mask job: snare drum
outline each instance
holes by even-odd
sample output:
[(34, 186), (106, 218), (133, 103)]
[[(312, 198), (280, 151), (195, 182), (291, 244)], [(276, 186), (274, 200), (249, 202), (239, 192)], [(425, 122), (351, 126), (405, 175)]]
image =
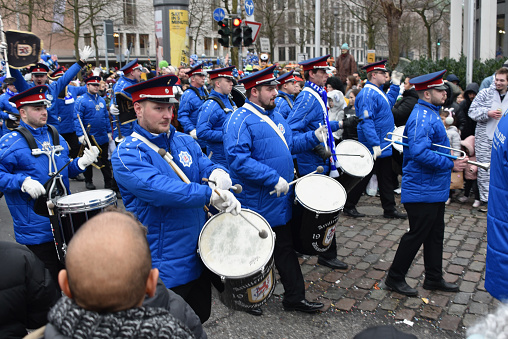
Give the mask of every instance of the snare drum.
[(346, 192), (343, 186), (334, 179), (324, 175), (316, 174), (312, 174), (301, 178), (297, 183), (295, 189), (295, 211), (293, 219), (293, 233), (294, 247), (298, 252), (311, 255), (323, 253), (329, 248), (335, 235), (335, 229), (340, 213), (346, 201)]
[[(392, 141), (403, 142), (403, 135), (405, 127), (406, 126), (399, 126), (394, 129), (393, 134), (391, 137)], [(394, 142), (392, 145), (395, 150), (402, 154), (403, 152), (403, 145), (399, 144)]]
[(60, 254), (60, 258), (63, 263), (67, 247), (75, 232), (88, 220), (92, 217), (101, 212), (108, 206), (112, 205), (116, 205), (117, 199), (114, 191), (106, 189), (97, 190), (82, 192), (65, 196), (57, 200), (56, 205), (56, 212), (58, 216), (59, 224), (59, 229), (55, 229), (54, 232), (59, 232), (62, 240), (62, 244), (56, 244)]
[(366, 176), (372, 171), (374, 163), (373, 157), (368, 148), (358, 141), (348, 139), (341, 142), (336, 146), (337, 162), (336, 164), (340, 173), (340, 175), (337, 179), (341, 185), (345, 188), (346, 192), (348, 193)]
[(260, 230), (266, 230), (268, 237), (263, 239), (259, 236), (259, 232), (240, 216), (234, 216), (229, 213), (220, 213), (213, 216), (204, 226), (200, 234), (198, 242), (198, 251), (205, 266), (220, 277), (224, 286), (224, 290), (221, 294), (221, 299), (226, 306), (239, 310), (247, 310), (259, 307), (272, 295), (275, 285), (275, 281), (273, 252), (275, 243), (275, 237), (268, 222), (260, 215), (250, 210), (242, 209), (242, 214)]

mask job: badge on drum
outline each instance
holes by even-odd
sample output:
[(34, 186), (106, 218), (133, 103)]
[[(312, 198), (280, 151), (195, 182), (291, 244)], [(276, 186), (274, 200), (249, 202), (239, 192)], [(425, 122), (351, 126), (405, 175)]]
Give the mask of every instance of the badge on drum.
[(269, 296), (273, 283), (273, 270), (270, 270), (270, 272), (264, 280), (260, 283), (248, 289), (247, 290), (249, 302), (253, 303), (257, 303), (262, 301)]
[(190, 167), (192, 163), (192, 158), (190, 154), (186, 151), (181, 151), (179, 154), (179, 159), (181, 163), (182, 163), (184, 167)]
[(282, 134), (286, 133), (285, 132), (285, 129), (283, 125), (284, 124), (279, 123), (278, 126), (278, 127)]
[(333, 239), (335, 235), (335, 231), (336, 225), (335, 223), (333, 226), (327, 228), (325, 233), (325, 237), (323, 239), (323, 246), (326, 247), (330, 246)]

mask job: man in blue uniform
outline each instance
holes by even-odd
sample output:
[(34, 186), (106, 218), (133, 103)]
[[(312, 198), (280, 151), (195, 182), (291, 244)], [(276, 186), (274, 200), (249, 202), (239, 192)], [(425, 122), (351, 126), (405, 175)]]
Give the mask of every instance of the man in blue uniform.
[(197, 136), (196, 127), (200, 108), (207, 98), (209, 94), (205, 86), (206, 72), (203, 68), (203, 64), (201, 63), (185, 73), (189, 76), (190, 87), (185, 91), (180, 99), (178, 114), (178, 120), (187, 134), (191, 135), (194, 139), (198, 140)]
[[(306, 80), (304, 88), (295, 101), (293, 108), (287, 119), (289, 125), (295, 138), (300, 134), (315, 130), (320, 126), (325, 126), (328, 137), (326, 141), (329, 149), (333, 149), (334, 145), (332, 132), (336, 131), (341, 127), (341, 123), (336, 121), (329, 121), (328, 117), (327, 102), (327, 94), (324, 87), (328, 78), (326, 71), (328, 67), (327, 60), (329, 55), (319, 57), (307, 60), (300, 63), (303, 68), (304, 76)], [(330, 163), (330, 153), (325, 151), (323, 143), (311, 150), (296, 154), (297, 164), (297, 173), (302, 176), (314, 171), (319, 165), (324, 168), (323, 174), (326, 175), (330, 174), (330, 167), (334, 168), (334, 164)], [(337, 258), (337, 250), (336, 239), (334, 236), (330, 248), (318, 256), (318, 264), (326, 266), (335, 269), (347, 269), (348, 265)], [(298, 209), (295, 209), (296, 214), (294, 219), (300, 219), (298, 215)]]
[(16, 95), (18, 92), (14, 84), (15, 80), (16, 79), (11, 77), (4, 80), (4, 84), (6, 84), (6, 91), (0, 97), (0, 118), (3, 119), (2, 131), (0, 135), (1, 136), (10, 132), (9, 128), (7, 126), (7, 121), (10, 120), (13, 122), (15, 121), (19, 121), (19, 113), (16, 107), (12, 106), (9, 100), (12, 96)]
[[(230, 115), (224, 124), (224, 149), (233, 180), (241, 184), (243, 189), (238, 198), (244, 206), (260, 214), (268, 221), (276, 235), (274, 254), (275, 265), (280, 275), (285, 292), (283, 302), (284, 309), (306, 312), (314, 312), (320, 309), (324, 304), (306, 301), (304, 282), (297, 256), (293, 248), (290, 220), (292, 216), (293, 191), (288, 194), (290, 187), (287, 182), (292, 180), (294, 175), (292, 152), (300, 152), (314, 147), (322, 141), (321, 132), (324, 128), (300, 134), (294, 137), (285, 119), (279, 113), (274, 113), (277, 81), (273, 75), (274, 65), (239, 81), (246, 89), (246, 100), (243, 106)], [(254, 315), (262, 315), (261, 309), (254, 309)], [(275, 189), (277, 195), (268, 194)]]
[(295, 83), (296, 79), (293, 75), (293, 69), (289, 72), (284, 74), (277, 78), (277, 80), (279, 83), (278, 94), (275, 100), (275, 106), (276, 104), (275, 112), (280, 113), (286, 120), (292, 109), (295, 97), (293, 96), (297, 93)]
[(365, 145), (373, 154), (374, 162), (374, 170), (349, 192), (343, 213), (353, 217), (359, 217), (366, 216), (356, 211), (356, 206), (370, 179), (373, 174), (377, 175), (380, 198), (385, 218), (407, 219), (407, 215), (398, 211), (396, 207), (394, 195), (392, 161), (392, 147), (388, 146), (391, 142), (384, 140), (388, 132), (393, 132), (395, 125), (392, 110), (398, 96), (402, 73), (392, 71), (392, 83), (386, 95), (383, 91), (383, 86), (386, 80), (385, 75), (387, 71), (385, 67), (386, 59), (362, 67), (367, 73), (368, 82), (357, 96), (355, 102), (356, 115), (360, 120), (357, 127), (358, 135), (358, 141)]
[(212, 153), (211, 158), (213, 162), (227, 167), (227, 162), (225, 158), (223, 146), (223, 124), (229, 113), (233, 112), (236, 107), (229, 97), (233, 86), (233, 80), (234, 78), (232, 74), (234, 66), (208, 71), (213, 88), (204, 104), (201, 106), (198, 118), (197, 129), (197, 135), (199, 140), (203, 140), (206, 144), (208, 154)]
[[(90, 129), (88, 133), (89, 137), (93, 136), (101, 150), (100, 157), (101, 171), (103, 176), (106, 189), (112, 189), (112, 171), (110, 163), (108, 159), (108, 144), (112, 137), (111, 125), (105, 101), (102, 97), (98, 95), (99, 87), (101, 79), (99, 76), (91, 76), (85, 80), (87, 91), (88, 92), (78, 98), (75, 105), (74, 120), (74, 127), (80, 143), (85, 145), (85, 137), (77, 116), (79, 115), (85, 128), (90, 124)], [(92, 167), (88, 167), (84, 172), (86, 188), (92, 190), (96, 188), (93, 182), (93, 174)]]
[[(241, 207), (235, 197), (227, 190), (231, 185), (231, 180), (224, 168), (214, 164), (203, 154), (199, 145), (188, 135), (179, 132), (170, 124), (175, 102), (173, 88), (178, 79), (175, 75), (165, 75), (131, 86), (124, 90), (132, 96), (137, 119), (134, 125), (134, 132), (121, 143), (113, 153), (112, 162), (115, 177), (121, 192), (126, 209), (135, 214), (148, 229), (148, 240), (152, 254), (152, 266), (159, 269), (161, 278), (165, 285), (184, 298), (204, 323), (209, 318), (211, 307), (211, 284), (196, 250), (199, 234), (207, 218), (202, 207), (210, 202), (220, 209), (237, 214)], [(207, 185), (202, 183), (203, 176), (217, 182), (218, 187), (211, 183)], [(168, 163), (169, 158), (174, 159), (175, 171)], [(157, 151), (167, 152), (163, 158)], [(185, 176), (180, 176), (175, 170), (182, 172)], [(212, 189), (217, 188), (219, 195)]]
[[(59, 130), (60, 119), (55, 102), (61, 92), (86, 64), (87, 59), (92, 55), (93, 51), (90, 46), (85, 46), (83, 50), (79, 49), (80, 55), (80, 60), (70, 67), (65, 74), (55, 81), (48, 85), (48, 89), (46, 97), (49, 102), (47, 110), (48, 112), (48, 123), (54, 126)], [(29, 69), (31, 70), (33, 84), (28, 84), (18, 69), (10, 69), (12, 75), (16, 80), (15, 85), (19, 92), (22, 92), (33, 86), (38, 86), (46, 84), (48, 77), (49, 68), (44, 64), (39, 63)]]
[[(67, 143), (55, 130), (46, 125), (48, 114), (46, 108), (47, 101), (45, 94), (48, 90), (47, 86), (36, 86), (10, 98), (10, 102), (15, 103), (21, 117), (20, 125), (27, 135), (27, 139), (20, 131), (14, 131), (0, 138), (0, 191), (4, 192), (9, 209), (13, 220), (15, 236), (18, 243), (25, 245), (44, 263), (57, 282), (58, 271), (63, 267), (57, 256), (50, 223), (48, 217), (39, 215), (34, 212), (34, 200), (47, 192), (43, 184), (47, 182), (51, 175), (62, 168), (69, 161)], [(98, 154), (97, 148), (92, 146), (92, 150), (86, 149), (83, 157), (74, 159), (60, 174), (67, 193), (70, 193), (68, 178), (84, 171), (86, 167), (95, 161)]]
[(458, 291), (458, 285), (444, 281), (442, 274), (442, 261), (443, 241), (445, 224), (444, 220), (445, 202), (449, 196), (451, 169), (463, 170), (469, 158), (453, 160), (435, 151), (449, 154), (449, 150), (438, 145), (450, 147), (446, 131), (439, 115), (439, 111), (446, 99), (446, 88), (442, 79), (445, 70), (410, 79), (410, 83), (414, 85), (419, 97), (418, 103), (414, 108), (406, 124), (404, 132), (404, 139), (408, 146), (404, 146), (403, 172), (401, 198), (409, 217), (409, 231), (403, 235), (385, 281), (387, 287), (401, 294), (412, 296), (417, 296), (417, 290), (409, 286), (405, 281), (405, 277), (415, 256), (422, 245), (424, 253), (425, 279), (423, 288), (429, 290)]
[[(119, 114), (129, 114), (126, 112), (120, 112), (118, 107), (117, 100), (117, 95), (123, 95), (128, 98), (132, 98), (130, 94), (124, 90), (125, 88), (136, 84), (141, 81), (142, 68), (143, 69), (142, 65), (138, 64), (138, 60), (137, 58), (132, 61), (128, 63), (119, 70), (123, 72), (123, 74), (113, 87), (113, 100), (111, 101), (110, 112), (113, 117), (113, 125), (116, 126), (117, 125), (116, 121), (118, 118)], [(123, 138), (128, 136), (132, 133), (134, 126), (134, 120), (120, 125), (120, 132)], [(113, 136), (115, 138), (119, 137), (118, 131), (115, 129)], [(135, 120), (135, 115), (131, 118)]]

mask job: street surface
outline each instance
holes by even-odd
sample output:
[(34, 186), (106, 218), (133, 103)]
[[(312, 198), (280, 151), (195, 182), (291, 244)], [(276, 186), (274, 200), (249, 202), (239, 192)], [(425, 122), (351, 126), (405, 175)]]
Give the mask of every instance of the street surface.
[[(336, 232), (339, 258), (351, 266), (347, 271), (333, 270), (317, 264), (317, 256), (303, 256), (300, 260), (309, 300), (318, 300), (326, 305), (324, 311), (317, 314), (308, 314), (284, 311), (281, 304), (283, 288), (278, 282), (274, 295), (263, 307), (264, 315), (258, 318), (244, 312), (227, 309), (214, 294), (211, 318), (203, 325), (210, 338), (292, 338), (297, 339), (326, 338), (351, 338), (365, 328), (383, 324), (393, 324), (402, 331), (414, 334), (419, 338), (464, 338), (466, 328), (488, 313), (494, 311), (498, 303), (484, 288), (485, 255), (486, 251), (486, 215), (471, 207), (473, 200), (463, 204), (452, 202), (446, 209), (445, 219), (446, 223), (443, 262), (446, 280), (458, 283), (461, 290), (457, 293), (423, 291), (423, 260), (421, 250), (408, 274), (407, 282), (419, 290), (419, 297), (407, 297), (384, 289), (383, 280), (393, 258), (400, 239), (408, 227), (408, 220), (383, 219), (379, 197), (362, 196), (357, 209), (368, 217), (356, 219), (341, 215)], [(12, 221), (3, 197), (0, 201), (0, 240), (14, 241)], [(84, 182), (71, 181), (71, 192), (85, 191)], [(98, 189), (103, 188), (102, 176), (99, 171), (94, 169), (94, 182)], [(404, 319), (413, 322), (412, 326), (404, 323)], [(397, 202), (400, 203), (400, 196), (396, 196)]]

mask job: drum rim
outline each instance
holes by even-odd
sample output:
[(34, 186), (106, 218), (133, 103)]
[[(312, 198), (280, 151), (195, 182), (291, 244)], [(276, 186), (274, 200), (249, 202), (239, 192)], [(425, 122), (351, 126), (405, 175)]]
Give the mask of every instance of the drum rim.
[(203, 232), (208, 224), (215, 218), (228, 212), (221, 212), (213, 216), (204, 224), (200, 232), (198, 240), (198, 247), (197, 251), (203, 263), (209, 270), (217, 275), (226, 279), (240, 279), (252, 276), (254, 273), (262, 270), (265, 271), (267, 267), (274, 255), (275, 239), (275, 234), (267, 220), (258, 213), (254, 211), (247, 209), (242, 208), (241, 212), (244, 213), (244, 212), (251, 213), (261, 218), (265, 222), (269, 229), (269, 236), (271, 233), (271, 255), (267, 257), (267, 260), (260, 265), (257, 269), (248, 274), (239, 275), (235, 276), (227, 276), (218, 272), (209, 265), (203, 257), (201, 253), (201, 243)]
[[(360, 176), (362, 175), (356, 175), (351, 173), (341, 166), (342, 171), (347, 174), (353, 177), (360, 178), (362, 178), (368, 175), (372, 170), (374, 166), (374, 160), (370, 151), (365, 145), (360, 142), (356, 140), (350, 139), (345, 139), (347, 140), (342, 140), (336, 147), (336, 152), (338, 152), (337, 148), (340, 144), (345, 143), (351, 143), (360, 145), (365, 151), (366, 155), (369, 155), (371, 160), (370, 163), (370, 168), (369, 173), (368, 171), (366, 175)], [(339, 157), (343, 158), (344, 156), (337, 156), (337, 160)]]
[[(344, 204), (338, 208), (334, 209), (335, 210), (325, 211), (317, 210), (307, 205), (298, 198), (297, 191), (298, 185), (302, 180), (298, 181), (295, 186), (295, 199), (305, 208), (315, 213), (320, 214), (330, 214), (335, 213), (342, 210), (344, 207), (345, 203), (347, 199), (347, 193), (345, 189), (341, 183), (334, 179), (328, 176), (320, 174), (310, 174), (305, 176), (305, 178), (312, 177), (316, 177), (325, 178), (331, 180), (335, 183), (339, 185), (342, 190), (344, 194), (345, 199), (344, 200)], [(304, 179), (303, 176), (302, 179)]]
[[(108, 193), (103, 196), (98, 198), (92, 199), (86, 202), (80, 201), (79, 202), (65, 203), (60, 200), (64, 199), (70, 195), (65, 196), (57, 200), (55, 204), (57, 210), (63, 214), (69, 214), (85, 212), (112, 205), (117, 202), (116, 194), (113, 190), (107, 189), (102, 189), (98, 190), (94, 190), (93, 193)], [(83, 193), (88, 193), (93, 191), (84, 191), (71, 194), (75, 196)]]

